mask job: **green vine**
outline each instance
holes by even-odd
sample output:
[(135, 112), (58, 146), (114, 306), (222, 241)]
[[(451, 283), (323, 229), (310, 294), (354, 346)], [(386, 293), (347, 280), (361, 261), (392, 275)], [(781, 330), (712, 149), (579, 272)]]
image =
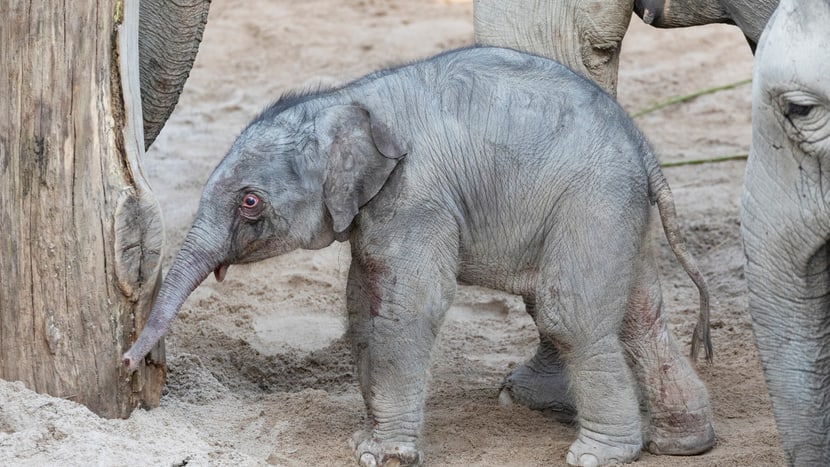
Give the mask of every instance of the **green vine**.
[(729, 161), (741, 160), (745, 160), (748, 158), (748, 154), (737, 154), (735, 155), (724, 156), (718, 157), (687, 160), (673, 161), (661, 163), (661, 167), (674, 167), (690, 165), (696, 165)]
[(631, 118), (637, 118), (644, 115), (664, 108), (669, 106), (687, 101), (703, 95), (712, 94), (718, 92), (735, 88), (747, 84), (751, 82), (751, 78), (750, 78), (719, 86), (699, 90), (686, 95), (676, 96), (657, 103), (651, 106), (631, 114)]

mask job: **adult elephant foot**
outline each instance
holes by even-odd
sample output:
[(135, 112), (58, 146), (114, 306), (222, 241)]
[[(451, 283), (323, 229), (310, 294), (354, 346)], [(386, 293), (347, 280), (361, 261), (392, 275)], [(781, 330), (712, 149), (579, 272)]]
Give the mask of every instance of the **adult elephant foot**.
[(574, 402), (568, 391), (568, 381), (566, 373), (557, 350), (547, 339), (542, 338), (535, 356), (515, 369), (505, 377), (499, 396), (500, 404), (506, 406), (517, 404), (541, 411), (564, 423), (571, 423), (577, 414)]

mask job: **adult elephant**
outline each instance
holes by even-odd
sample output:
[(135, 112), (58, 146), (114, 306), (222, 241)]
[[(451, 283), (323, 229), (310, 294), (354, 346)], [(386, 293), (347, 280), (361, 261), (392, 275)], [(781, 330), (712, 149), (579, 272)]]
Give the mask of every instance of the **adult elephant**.
[(476, 42), (480, 44), (508, 47), (552, 58), (591, 79), (614, 96), (616, 91), (620, 46), (629, 24), (634, 0), (552, 0), (546, 1), (524, 0), (474, 0), (474, 29)]
[(778, 0), (634, 0), (634, 10), (643, 20), (647, 24), (660, 28), (684, 27), (717, 23), (735, 24), (741, 29), (754, 53), (764, 27), (778, 4)]
[(792, 466), (830, 465), (830, 246), (830, 170), (830, 52), (830, 3), (826, 0), (783, 0), (760, 39), (753, 78), (752, 149), (746, 169), (742, 219), (742, 233), (746, 258), (745, 272), (749, 291), (749, 305), (758, 348), (776, 421), (787, 460)]
[(474, 25), (476, 42), (482, 44), (509, 47), (553, 58), (594, 81), (611, 94), (616, 95), (617, 77), (621, 44), (629, 24), (633, 10), (649, 25), (664, 28), (690, 26), (717, 23), (729, 23), (739, 25), (753, 50), (767, 20), (779, 0), (640, 0), (474, 0)]
[(139, 54), (140, 80), (145, 150), (152, 144), (175, 107), (196, 56), (206, 22), (211, 0), (181, 0), (174, 2), (166, 0), (141, 0), (139, 18)]

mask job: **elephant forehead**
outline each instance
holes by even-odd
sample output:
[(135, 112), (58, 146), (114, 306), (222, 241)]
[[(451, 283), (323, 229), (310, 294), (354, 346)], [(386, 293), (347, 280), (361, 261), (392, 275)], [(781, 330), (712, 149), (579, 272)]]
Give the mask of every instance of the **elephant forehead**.
[(277, 119), (268, 121), (256, 122), (245, 129), (235, 142), (229, 154), (239, 160), (252, 159), (257, 159), (268, 156), (277, 157), (288, 155), (294, 152), (307, 143), (307, 135), (294, 125)]
[(822, 89), (827, 86), (827, 78), (830, 73), (830, 2), (822, 0), (783, 0), (778, 9), (771, 19), (765, 32), (756, 57), (756, 78), (779, 83), (783, 85), (794, 82), (807, 87)]

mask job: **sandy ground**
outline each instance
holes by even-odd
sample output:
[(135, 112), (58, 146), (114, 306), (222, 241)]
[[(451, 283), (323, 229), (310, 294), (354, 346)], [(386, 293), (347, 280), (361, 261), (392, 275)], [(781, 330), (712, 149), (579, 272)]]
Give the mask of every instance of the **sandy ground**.
[[(137, 410), (129, 420), (103, 420), (72, 402), (35, 394), (16, 383), (0, 382), (0, 465), (352, 465), (347, 439), (363, 423), (364, 411), (347, 345), (341, 337), (344, 329), (344, 284), (349, 262), (348, 248), (338, 244), (321, 251), (301, 251), (252, 265), (231, 268), (223, 284), (209, 278), (186, 302), (168, 338), (169, 380), (159, 409)], [(146, 157), (146, 169), (166, 215), (169, 261), (193, 219), (202, 185), (244, 124), (285, 90), (320, 82), (343, 82), (377, 68), (472, 43), (471, 3), (439, 1), (309, 0), (298, 2), (267, 0), (214, 0), (201, 51), (177, 110)], [(427, 403), (424, 448), (429, 465), (561, 465), (576, 429), (521, 407), (499, 407), (497, 396), (503, 376), (535, 351), (536, 331), (517, 298), (484, 289), (462, 287), (444, 325), (433, 356), (431, 392)], [(637, 465), (781, 465), (783, 461), (752, 337), (745, 290), (739, 234), (740, 187), (745, 163), (740, 161), (665, 169), (674, 191), (683, 231), (710, 284), (714, 301), (712, 322), (716, 362), (698, 369), (711, 392), (718, 442), (706, 455), (684, 458), (643, 454)], [(751, 55), (738, 29), (725, 26), (666, 31), (647, 28), (636, 17), (624, 43), (618, 99), (631, 113), (668, 97), (747, 78), (751, 75)], [(637, 118), (664, 161), (747, 153), (750, 140), (750, 87), (746, 85)], [(655, 228), (665, 301), (672, 330), (683, 346), (688, 346), (697, 307), (695, 290), (672, 256), (659, 229)]]

